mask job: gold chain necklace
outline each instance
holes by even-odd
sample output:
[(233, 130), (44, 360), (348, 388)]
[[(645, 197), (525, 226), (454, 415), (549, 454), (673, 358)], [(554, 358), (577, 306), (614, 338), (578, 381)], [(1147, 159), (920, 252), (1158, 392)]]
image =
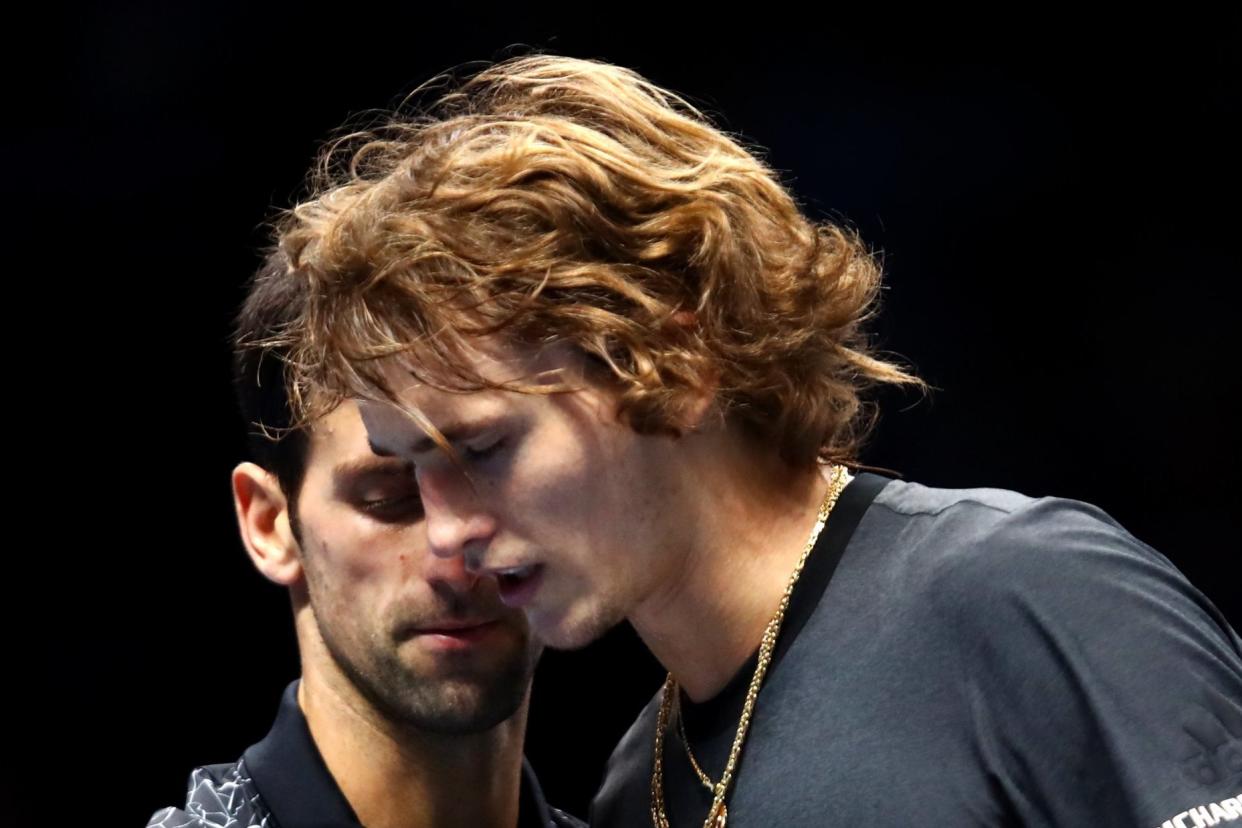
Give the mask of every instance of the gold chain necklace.
[(685, 728), (683, 715), (680, 702), (680, 693), (676, 702), (679, 733), (689, 762), (700, 780), (709, 792), (714, 792), (715, 787), (710, 778), (698, 763), (691, 749)]
[[(833, 465), (828, 491), (818, 510), (817, 521), (789, 581), (776, 612), (765, 628), (759, 649), (758, 662), (747, 692), (743, 709), (724, 771), (719, 782), (713, 784), (693, 757), (682, 725), (681, 735), (690, 761), (703, 784), (713, 793), (713, 800), (703, 828), (725, 828), (727, 820), (726, 796), (735, 773), (742, 746), (748, 731), (758, 693), (770, 662), (792, 593), (812, 549), (849, 478), (844, 466)], [(654, 828), (670, 828), (666, 813), (663, 792), (663, 757), (664, 739), (673, 705), (681, 692), (671, 672), (664, 683), (656, 726), (651, 794), (651, 813)]]

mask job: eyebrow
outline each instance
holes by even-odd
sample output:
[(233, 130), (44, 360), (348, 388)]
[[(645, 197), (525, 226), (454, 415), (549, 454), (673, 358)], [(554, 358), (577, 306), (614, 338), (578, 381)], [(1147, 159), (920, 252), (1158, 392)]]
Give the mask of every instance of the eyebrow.
[[(373, 457), (363, 457), (356, 459), (344, 461), (333, 468), (332, 477), (337, 481), (370, 475), (397, 476), (412, 474), (413, 466), (409, 461), (394, 462), (393, 460)], [(381, 457), (392, 457), (392, 455), (381, 455)]]

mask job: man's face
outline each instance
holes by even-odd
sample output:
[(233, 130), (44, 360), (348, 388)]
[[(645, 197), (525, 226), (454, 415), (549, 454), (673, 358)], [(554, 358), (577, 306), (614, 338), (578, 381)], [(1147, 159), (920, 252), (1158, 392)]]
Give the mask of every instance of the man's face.
[(387, 719), (430, 731), (450, 733), (481, 732), (514, 715), (525, 696), (539, 652), (521, 612), (500, 603), (495, 580), (466, 572), (460, 559), (448, 559), (429, 554), (419, 492), (409, 464), (398, 459), (378, 457), (371, 451), (356, 403), (348, 402), (314, 425), (311, 431), (305, 478), (297, 500), (298, 531), (309, 606), (327, 651), (345, 676)]
[(545, 395), (492, 390), (453, 394), (413, 382), (409, 374), (393, 368), (389, 377), (404, 406), (417, 411), (453, 445), (461, 464), (456, 464), (403, 409), (384, 403), (359, 403), (374, 451), (414, 464), (426, 515), (426, 534), (432, 553), (498, 580), (502, 601), (525, 611), (536, 634), (552, 647), (571, 648), (586, 645), (629, 615), (656, 591), (686, 520), (675, 513), (687, 484), (677, 469), (674, 439), (639, 435), (615, 418), (615, 400), (610, 393), (580, 382), (582, 360), (562, 351), (537, 358), (491, 349), (474, 354), (480, 374), (493, 380), (539, 379), (575, 384), (580, 390)]

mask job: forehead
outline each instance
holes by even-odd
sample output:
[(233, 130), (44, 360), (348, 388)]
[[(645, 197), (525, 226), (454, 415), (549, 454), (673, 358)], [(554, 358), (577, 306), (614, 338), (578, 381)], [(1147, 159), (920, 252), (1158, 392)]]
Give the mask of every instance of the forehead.
[(309, 448), (307, 460), (307, 473), (318, 467), (330, 467), (339, 463), (374, 455), (370, 447), (358, 404), (350, 399), (336, 406), (332, 411), (315, 421), (309, 428)]
[(400, 454), (407, 448), (412, 435), (425, 436), (438, 431), (451, 439), (451, 433), (464, 430), (518, 409), (525, 409), (548, 395), (539, 391), (583, 387), (583, 357), (568, 346), (558, 345), (540, 349), (520, 348), (493, 341), (483, 341), (475, 344), (463, 357), (464, 374), (473, 375), (485, 384), (535, 389), (529, 392), (487, 387), (476, 390), (458, 391), (446, 390), (418, 380), (418, 370), (398, 360), (389, 361), (382, 369), (384, 381), (399, 403), (357, 401), (358, 406), (371, 446), (385, 454)]

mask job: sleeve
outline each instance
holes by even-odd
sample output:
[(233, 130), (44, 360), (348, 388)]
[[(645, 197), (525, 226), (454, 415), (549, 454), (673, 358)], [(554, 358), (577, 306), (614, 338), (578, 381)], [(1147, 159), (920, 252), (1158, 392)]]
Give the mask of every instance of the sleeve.
[(147, 828), (210, 828), (209, 824), (196, 817), (192, 817), (183, 810), (172, 807), (167, 807), (153, 814), (147, 824)]
[(149, 820), (147, 828), (278, 828), (260, 797), (242, 762), (230, 764), (212, 765), (195, 769), (190, 776), (184, 809), (169, 807), (156, 812)]
[(1010, 513), (980, 535), (938, 578), (936, 600), (939, 617), (951, 627), (978, 751), (1023, 825), (1093, 825), (1186, 828), (1242, 821), (1242, 643), (1220, 613), (1164, 557), (1135, 539), (1097, 508), (1071, 501), (1043, 499)]

